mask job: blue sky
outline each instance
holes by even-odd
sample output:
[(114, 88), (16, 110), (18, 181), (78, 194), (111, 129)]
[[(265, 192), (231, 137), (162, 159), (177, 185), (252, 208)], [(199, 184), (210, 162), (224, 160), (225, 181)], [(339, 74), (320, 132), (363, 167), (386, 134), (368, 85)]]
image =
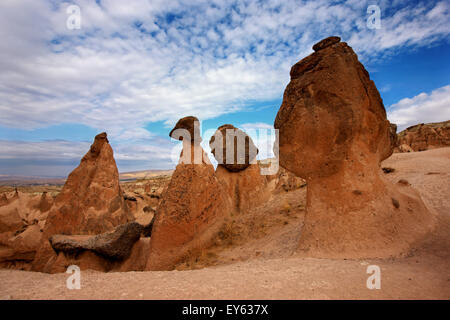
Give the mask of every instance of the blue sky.
[[(289, 70), (292, 65), (312, 52), (312, 45), (326, 36), (338, 35), (353, 48), (375, 82), (382, 96), (390, 121), (399, 124), (399, 130), (416, 123), (449, 120), (450, 116), (450, 25), (448, 1), (347, 1), (269, 0), (265, 1), (181, 0), (176, 1), (144, 0), (58, 1), (8, 0), (0, 2), (0, 108), (0, 174), (47, 176), (65, 176), (77, 165), (97, 133), (107, 131), (120, 171), (174, 168), (180, 146), (168, 138), (168, 132), (179, 118), (191, 114), (201, 119), (205, 142), (212, 130), (225, 123), (231, 123), (246, 130), (271, 128), (282, 99), (283, 91), (289, 80)], [(374, 4), (381, 8), (381, 29), (367, 28), (367, 7)], [(67, 29), (68, 6), (74, 4), (80, 8), (81, 29)], [(261, 158), (272, 155), (265, 139), (260, 140)]]

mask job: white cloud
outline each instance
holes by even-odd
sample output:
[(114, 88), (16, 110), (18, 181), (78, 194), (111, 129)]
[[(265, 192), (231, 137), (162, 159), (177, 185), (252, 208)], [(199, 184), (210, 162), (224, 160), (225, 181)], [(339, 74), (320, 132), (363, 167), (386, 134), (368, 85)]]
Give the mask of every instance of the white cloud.
[[(16, 164), (18, 167), (13, 169), (14, 174), (20, 174), (21, 167), (32, 165), (39, 165), (51, 168), (55, 166), (63, 165), (65, 167), (49, 175), (66, 175), (76, 167), (81, 159), (89, 150), (91, 143), (87, 142), (72, 142), (60, 140), (33, 142), (18, 141), (0, 140), (0, 162), (4, 165), (2, 169), (7, 170), (5, 164), (10, 167)], [(120, 171), (130, 171), (130, 169), (148, 170), (149, 169), (172, 169), (177, 162), (172, 162), (171, 155), (172, 149), (177, 148), (176, 144), (165, 141), (150, 141), (150, 144), (111, 144), (114, 151), (114, 157)], [(50, 169), (45, 172), (52, 172)]]
[(239, 127), (245, 131), (245, 130), (254, 129), (252, 130), (264, 129), (271, 130), (269, 129), (274, 129), (274, 127), (272, 124), (262, 123), (246, 123), (239, 126)]
[[(149, 122), (162, 121), (172, 124), (182, 116), (194, 114), (203, 120), (246, 108), (250, 101), (263, 101), (281, 97), (283, 89), (288, 81), (289, 69), (292, 64), (309, 53), (314, 42), (331, 34), (339, 34), (365, 59), (401, 45), (420, 45), (448, 36), (450, 25), (448, 21), (448, 3), (443, 1), (433, 5), (404, 5), (390, 16), (382, 17), (382, 29), (375, 32), (365, 27), (367, 2), (353, 1), (338, 5), (323, 1), (187, 1), (133, 1), (105, 0), (99, 5), (89, 0), (73, 1), (81, 7), (82, 30), (70, 30), (66, 28), (66, 3), (56, 5), (51, 2), (21, 0), (17, 1), (2, 1), (0, 5), (0, 67), (2, 71), (0, 78), (0, 125), (29, 129), (72, 121), (108, 131), (115, 138), (126, 137)], [(390, 2), (381, 1), (383, 13), (392, 8)], [(175, 17), (170, 24), (166, 19), (168, 13)]]
[(0, 159), (5, 160), (12, 159), (27, 159), (40, 161), (53, 160), (81, 160), (82, 156), (89, 151), (90, 143), (84, 142), (52, 141), (32, 142), (16, 141), (0, 140), (0, 148), (2, 152), (0, 155)]
[(185, 0), (172, 1), (158, 0), (102, 0), (100, 5), (91, 0), (75, 0), (70, 2), (80, 6), (82, 21), (81, 30), (66, 29), (67, 4), (50, 1), (20, 0), (13, 1), (3, 0), (0, 5), (0, 125), (14, 128), (31, 129), (69, 122), (83, 124), (108, 133), (120, 159), (142, 159), (160, 156), (149, 152), (162, 152), (161, 143), (149, 142), (149, 147), (131, 146), (130, 141), (149, 141), (154, 137), (151, 132), (151, 122), (163, 121), (168, 127), (184, 116), (193, 114), (202, 120), (245, 109), (252, 103), (279, 99), (289, 79), (289, 68), (300, 59), (312, 52), (311, 46), (321, 38), (331, 35), (339, 35), (352, 46), (362, 60), (376, 59), (400, 46), (423, 46), (440, 39), (447, 39), (450, 32), (449, 3), (444, 1), (410, 4), (404, 1), (379, 1), (382, 11), (382, 29), (370, 31), (366, 26), (366, 10), (371, 1), (349, 1), (337, 4), (327, 1), (269, 0), (265, 1)]
[(398, 132), (399, 132), (410, 126), (420, 123), (438, 122), (450, 120), (450, 84), (433, 91), (429, 94), (425, 93), (421, 93), (413, 98), (406, 98), (399, 101), (399, 102), (388, 107), (388, 117), (389, 121), (398, 125)]

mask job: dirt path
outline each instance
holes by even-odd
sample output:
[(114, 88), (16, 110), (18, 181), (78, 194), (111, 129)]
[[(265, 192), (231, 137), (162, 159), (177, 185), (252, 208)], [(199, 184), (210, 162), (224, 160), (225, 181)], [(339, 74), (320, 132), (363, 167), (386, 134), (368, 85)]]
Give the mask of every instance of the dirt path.
[[(439, 225), (426, 241), (405, 258), (385, 260), (337, 260), (290, 257), (274, 258), (274, 245), (282, 239), (293, 239), (291, 227), (297, 224), (295, 216), (280, 220), (267, 236), (261, 238), (261, 243), (270, 249), (261, 248), (261, 254), (233, 264), (215, 266), (197, 270), (161, 272), (102, 273), (89, 271), (81, 272), (81, 290), (70, 290), (65, 287), (68, 274), (59, 274), (53, 275), (13, 270), (0, 270), (0, 299), (450, 299), (450, 147), (423, 152), (404, 154), (395, 154), (382, 164), (396, 169), (393, 173), (387, 175), (394, 183), (400, 179), (407, 179), (421, 193), (428, 206), (432, 206), (439, 215)], [(378, 265), (381, 270), (381, 290), (367, 290), (366, 281), (369, 276), (366, 272), (368, 265)], [(242, 260), (242, 250), (235, 246), (222, 255), (230, 261), (232, 253), (236, 253), (236, 261)], [(243, 251), (256, 250), (255, 244), (251, 243)], [(286, 229), (281, 227), (287, 221)], [(287, 250), (282, 249), (284, 256)]]

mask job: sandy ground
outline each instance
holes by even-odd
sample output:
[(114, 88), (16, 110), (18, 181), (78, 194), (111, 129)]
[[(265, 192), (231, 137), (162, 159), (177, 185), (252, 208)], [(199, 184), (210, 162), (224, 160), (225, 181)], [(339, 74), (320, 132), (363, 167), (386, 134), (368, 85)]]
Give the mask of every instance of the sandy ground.
[[(271, 228), (265, 226), (259, 239), (243, 244), (242, 240), (217, 254), (220, 263), (226, 257), (226, 263), (196, 270), (161, 272), (102, 273), (91, 271), (81, 271), (81, 290), (69, 290), (66, 286), (67, 274), (54, 275), (14, 270), (0, 270), (0, 299), (450, 299), (450, 147), (423, 152), (395, 154), (384, 162), (383, 166), (393, 167), (395, 171), (386, 175), (394, 182), (406, 178), (422, 195), (426, 204), (434, 209), (438, 216), (438, 225), (435, 231), (406, 257), (386, 260), (340, 260), (301, 258), (287, 254), (297, 238), (296, 228), (300, 227), (302, 219), (302, 208), (276, 219)], [(369, 290), (366, 286), (368, 265), (378, 265), (381, 271), (381, 289)], [(274, 253), (277, 246), (284, 241), (279, 257)], [(290, 206), (297, 206), (287, 198), (280, 201), (290, 201)], [(255, 252), (257, 240), (261, 247)], [(271, 220), (262, 213), (260, 218)], [(299, 197), (305, 191), (299, 190)], [(246, 233), (254, 233), (253, 229)]]

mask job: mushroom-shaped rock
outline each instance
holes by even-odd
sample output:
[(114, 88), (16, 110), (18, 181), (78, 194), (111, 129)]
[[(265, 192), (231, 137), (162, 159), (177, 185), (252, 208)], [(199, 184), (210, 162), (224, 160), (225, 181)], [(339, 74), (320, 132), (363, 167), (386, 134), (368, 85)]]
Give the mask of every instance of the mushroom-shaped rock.
[(110, 146), (105, 132), (97, 135), (87, 154), (83, 157), (79, 166), (70, 173), (62, 190), (58, 195), (51, 210), (48, 214), (44, 229), (40, 247), (33, 262), (32, 269), (36, 271), (50, 272), (56, 256), (48, 240), (53, 234), (80, 235), (94, 235), (110, 231), (119, 225), (134, 220), (123, 198), (119, 182), (119, 175), (111, 146)]
[(267, 182), (265, 176), (261, 175), (259, 165), (255, 159), (258, 151), (251, 138), (243, 131), (230, 124), (226, 124), (219, 127), (211, 138), (209, 143), (213, 154), (219, 163), (216, 170), (216, 175), (223, 185), (227, 192), (228, 196), (232, 200), (234, 212), (244, 212), (249, 209), (260, 203), (267, 197), (267, 192), (266, 188)]
[[(321, 48), (294, 65), (291, 70), (291, 80), (284, 93), (283, 101), (276, 117), (274, 127), (279, 130), (279, 147), (274, 150), (279, 155), (280, 165), (308, 181), (307, 200), (305, 221), (300, 238), (300, 250), (312, 256), (333, 257), (384, 257), (406, 252), (410, 245), (431, 229), (434, 219), (416, 192), (409, 187), (400, 190), (381, 175), (380, 162), (392, 154), (391, 129), (381, 97), (369, 75), (351, 48), (345, 42), (338, 42), (328, 46), (318, 44)], [(392, 198), (398, 200), (399, 207), (393, 206)]]
[(332, 45), (340, 42), (341, 38), (336, 36), (331, 36), (320, 41), (313, 46), (313, 50), (317, 52), (318, 51), (328, 47)]
[[(189, 256), (211, 245), (226, 219), (231, 213), (231, 201), (226, 195), (221, 185), (215, 175), (214, 168), (200, 145), (183, 140), (183, 149), (181, 157), (186, 161), (180, 161), (173, 174), (170, 182), (163, 194), (161, 201), (156, 211), (155, 218), (151, 231), (149, 259), (145, 270), (170, 270)], [(200, 154), (200, 161), (193, 161), (196, 153)]]
[(198, 118), (192, 116), (188, 116), (179, 120), (169, 134), (169, 136), (175, 139), (180, 140), (189, 140), (192, 142), (200, 143), (202, 141), (200, 131), (200, 124)]
[(246, 133), (230, 124), (226, 124), (219, 127), (211, 138), (209, 143), (211, 150), (219, 165), (224, 167), (231, 172), (237, 172), (246, 169), (251, 164), (256, 163), (255, 159), (258, 153), (258, 151), (251, 138)]

